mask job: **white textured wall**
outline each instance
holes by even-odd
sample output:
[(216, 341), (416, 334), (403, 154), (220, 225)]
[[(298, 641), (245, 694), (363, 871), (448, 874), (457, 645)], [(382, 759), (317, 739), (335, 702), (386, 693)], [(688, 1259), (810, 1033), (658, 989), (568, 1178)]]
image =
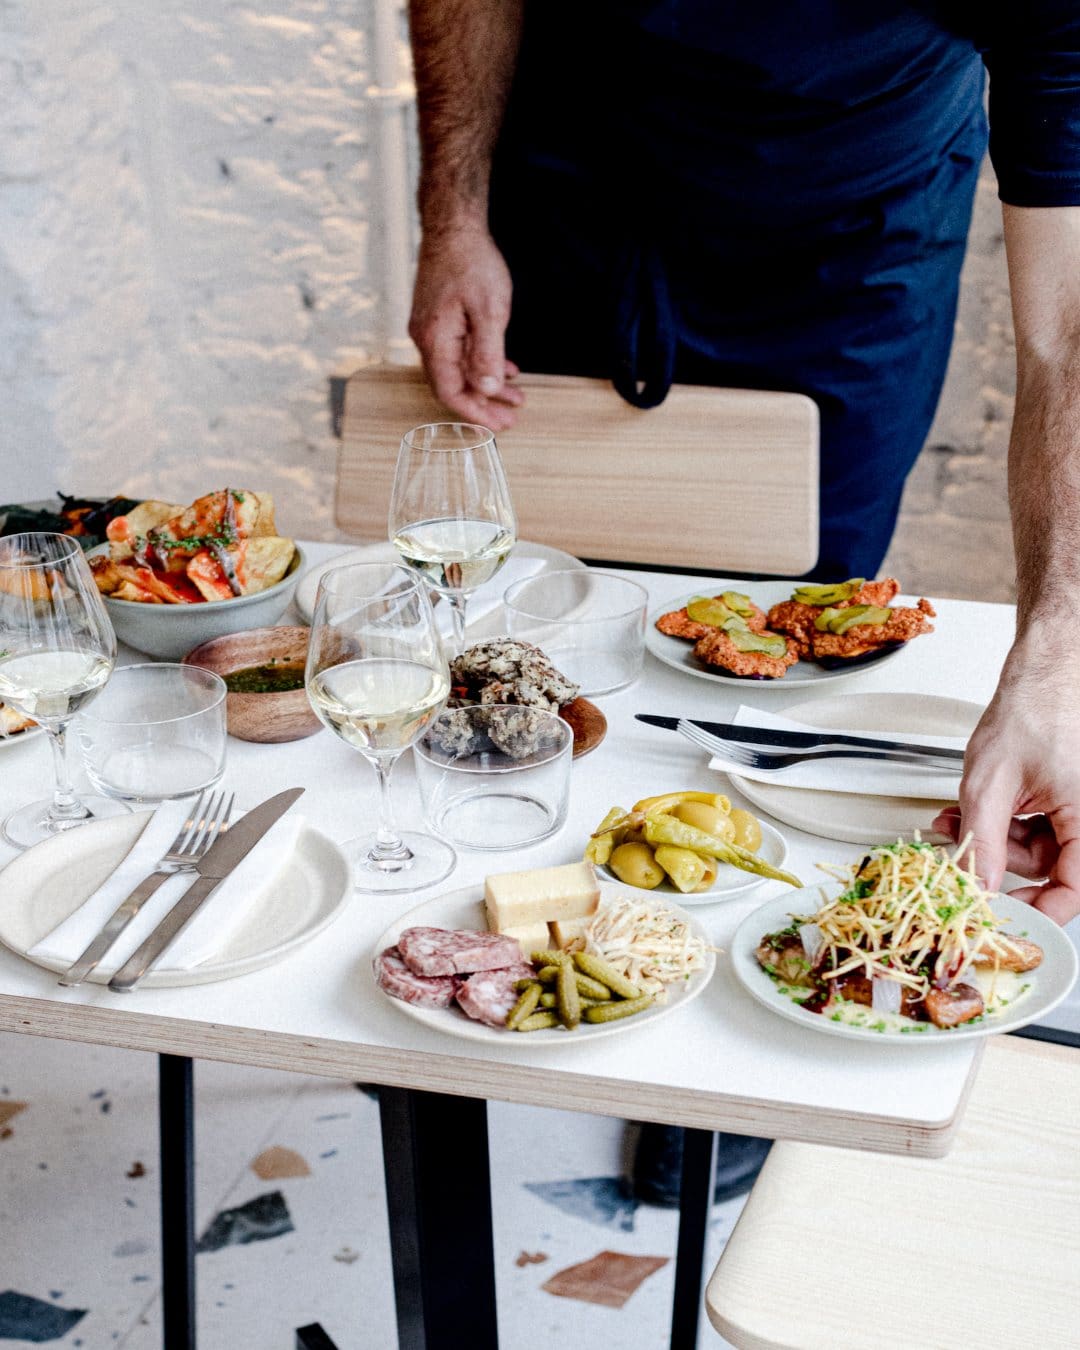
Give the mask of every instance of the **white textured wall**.
[(371, 190), (368, 42), (371, 0), (282, 0), (272, 5), (210, 0), (0, 0), (0, 369), (4, 392), (0, 439), (4, 470), (0, 501), (48, 495), (54, 490), (151, 494), (185, 500), (210, 486), (237, 482), (275, 491), (281, 524), (308, 535), (329, 534), (335, 450), (328, 415), (328, 376), (368, 358), (379, 337), (378, 267), (368, 243)]
[[(331, 537), (335, 450), (328, 412), (328, 378), (380, 352), (382, 258), (370, 45), (373, 0), (277, 0), (276, 5), (213, 0), (0, 0), (0, 500), (44, 497), (56, 490), (162, 495), (182, 501), (224, 482), (273, 490), (284, 530), (310, 537)], [(1011, 413), (1012, 349), (998, 207), (989, 171), (981, 184), (954, 354), (939, 416), (909, 487), (890, 563), (909, 590), (1004, 599), (1012, 593), (1012, 561), (1004, 493), (1004, 452)]]

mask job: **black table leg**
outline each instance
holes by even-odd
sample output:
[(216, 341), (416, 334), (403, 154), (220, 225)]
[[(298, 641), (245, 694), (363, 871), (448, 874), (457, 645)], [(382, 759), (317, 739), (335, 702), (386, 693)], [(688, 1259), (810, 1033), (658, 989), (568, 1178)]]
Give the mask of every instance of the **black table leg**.
[(186, 1057), (161, 1054), (159, 1058), (159, 1136), (160, 1140), (163, 1340), (164, 1350), (195, 1350), (195, 1287), (193, 1089), (192, 1060)]
[(380, 1116), (400, 1350), (498, 1350), (486, 1102), (482, 1100), (394, 1088), (380, 1088)]
[(684, 1135), (679, 1221), (670, 1344), (671, 1350), (696, 1350), (701, 1307), (707, 1234), (715, 1179), (716, 1157), (716, 1137), (715, 1132), (686, 1128)]

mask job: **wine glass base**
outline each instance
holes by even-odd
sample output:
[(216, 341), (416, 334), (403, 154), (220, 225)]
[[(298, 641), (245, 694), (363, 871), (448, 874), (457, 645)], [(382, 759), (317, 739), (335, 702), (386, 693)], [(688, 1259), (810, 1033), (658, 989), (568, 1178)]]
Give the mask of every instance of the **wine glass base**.
[(441, 840), (430, 835), (412, 832), (401, 832), (400, 837), (412, 857), (399, 865), (374, 863), (370, 856), (377, 843), (377, 836), (371, 835), (347, 841), (343, 846), (353, 867), (353, 888), (357, 893), (370, 894), (408, 893), (429, 887), (445, 879), (456, 866), (457, 856), (453, 848)]
[(86, 794), (79, 797), (79, 802), (89, 811), (85, 817), (57, 822), (50, 820), (51, 798), (35, 801), (13, 812), (3, 821), (2, 832), (4, 840), (18, 849), (26, 849), (71, 829), (79, 827), (94, 820), (128, 814), (132, 808), (125, 803), (102, 795)]

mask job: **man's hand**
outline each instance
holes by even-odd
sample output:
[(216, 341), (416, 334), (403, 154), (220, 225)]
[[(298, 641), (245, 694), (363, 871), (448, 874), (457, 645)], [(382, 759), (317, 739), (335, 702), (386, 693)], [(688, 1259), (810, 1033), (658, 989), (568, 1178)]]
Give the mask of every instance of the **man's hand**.
[(420, 252), (409, 332), (420, 351), (427, 377), (437, 397), (462, 418), (500, 432), (514, 423), (515, 409), (524, 402), (524, 394), (509, 383), (519, 371), (505, 358), (504, 337), (510, 311), (511, 283), (508, 267), (485, 228), (465, 227), (425, 233)]
[(1045, 885), (1026, 887), (1012, 893), (1063, 925), (1080, 912), (1080, 722), (1077, 717), (1078, 680), (1073, 670), (1043, 654), (1027, 658), (1019, 646), (1011, 653), (996, 694), (968, 744), (958, 809), (949, 809), (934, 821), (935, 828), (957, 840), (971, 833), (976, 869), (989, 889), (998, 890), (1005, 868), (1022, 876), (1048, 879)]
[(958, 813), (947, 813), (934, 824), (954, 837), (973, 833), (976, 868), (989, 889), (998, 889), (1006, 866), (1024, 875), (1049, 878), (1045, 886), (1025, 888), (1015, 893), (1062, 924), (1080, 912), (1080, 657), (1069, 644), (1080, 593), (1080, 264), (1080, 207), (1030, 208), (1005, 205), (1003, 216), (1017, 352), (1017, 394), (1009, 454), (1009, 493), (1017, 560), (1017, 636), (993, 698), (968, 745)]

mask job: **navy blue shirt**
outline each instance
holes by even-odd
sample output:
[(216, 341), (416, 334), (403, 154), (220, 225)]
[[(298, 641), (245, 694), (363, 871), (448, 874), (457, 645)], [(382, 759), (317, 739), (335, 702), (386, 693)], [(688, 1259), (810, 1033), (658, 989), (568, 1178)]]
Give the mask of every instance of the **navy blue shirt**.
[(960, 274), (978, 171), (986, 146), (986, 71), (989, 79), (990, 147), (1004, 201), (1023, 206), (1080, 205), (1080, 0), (608, 0), (527, 0), (523, 40), (493, 172), (490, 219), (514, 281), (507, 353), (525, 369), (606, 376), (628, 401), (647, 408), (663, 400), (672, 382), (805, 391), (821, 414), (821, 576), (875, 575), (890, 538), (905, 477), (931, 426), (951, 344)]
[(607, 168), (612, 184), (641, 195), (677, 189), (683, 202), (705, 210), (735, 209), (746, 223), (773, 216), (779, 204), (804, 219), (834, 212), (838, 204), (867, 199), (918, 179), (983, 115), (983, 66), (990, 70), (990, 146), (1003, 200), (1025, 206), (1080, 204), (1080, 4), (1075, 0), (878, 0), (529, 0), (525, 35), (506, 134), (531, 155), (595, 174)]

